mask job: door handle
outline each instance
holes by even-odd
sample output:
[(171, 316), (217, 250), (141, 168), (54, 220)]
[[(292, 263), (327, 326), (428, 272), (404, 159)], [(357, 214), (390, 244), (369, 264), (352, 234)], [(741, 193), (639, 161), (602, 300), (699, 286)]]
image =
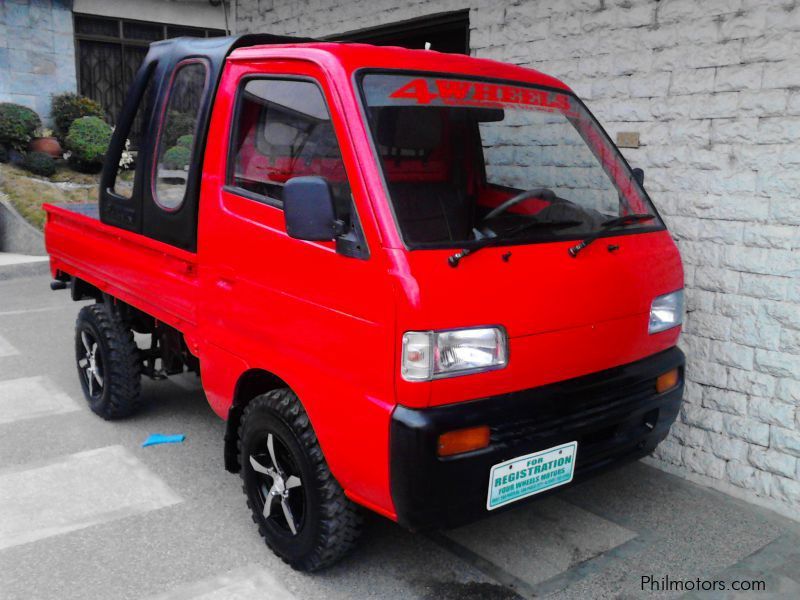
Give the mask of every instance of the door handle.
[(223, 277), (217, 278), (216, 285), (217, 287), (225, 291), (229, 291), (233, 289), (234, 283), (231, 279)]
[(236, 279), (236, 275), (234, 269), (227, 267), (219, 268), (215, 284), (220, 290), (229, 291), (233, 289)]

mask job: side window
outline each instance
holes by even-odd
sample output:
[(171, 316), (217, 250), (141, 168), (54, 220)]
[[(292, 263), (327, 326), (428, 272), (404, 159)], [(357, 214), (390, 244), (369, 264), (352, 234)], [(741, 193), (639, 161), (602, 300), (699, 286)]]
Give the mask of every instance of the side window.
[(342, 219), (348, 215), (351, 200), (349, 187), (339, 147), (325, 101), (320, 88), (311, 81), (271, 79), (249, 79), (240, 87), (232, 147), (229, 161), (228, 184), (261, 197), (269, 204), (282, 207), (282, 189), (287, 180), (295, 176), (313, 175), (325, 177), (331, 185), (338, 215)]
[(169, 211), (174, 211), (180, 208), (184, 201), (190, 160), (193, 150), (198, 121), (198, 117), (208, 77), (208, 68), (206, 62), (199, 60), (192, 60), (178, 65), (168, 92), (167, 105), (161, 125), (159, 145), (155, 168), (154, 200), (162, 208)]
[(114, 192), (119, 196), (126, 199), (131, 199), (133, 192), (135, 171), (140, 169), (134, 157), (138, 154), (141, 138), (146, 135), (145, 129), (147, 116), (150, 111), (153, 98), (153, 89), (154, 85), (153, 68), (147, 74), (147, 83), (138, 104), (133, 122), (129, 130), (119, 163), (120, 167), (114, 185)]

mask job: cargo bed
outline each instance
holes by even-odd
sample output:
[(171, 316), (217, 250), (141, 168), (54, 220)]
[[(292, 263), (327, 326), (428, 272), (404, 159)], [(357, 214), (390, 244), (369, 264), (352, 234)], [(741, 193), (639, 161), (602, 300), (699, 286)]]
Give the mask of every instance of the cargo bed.
[(195, 254), (132, 232), (101, 223), (97, 203), (59, 205), (44, 204), (47, 215), (45, 234), (46, 249), (50, 256), (51, 272), (55, 278), (63, 278), (64, 274), (80, 279), (174, 327), (186, 335), (196, 326), (197, 274), (197, 258)]

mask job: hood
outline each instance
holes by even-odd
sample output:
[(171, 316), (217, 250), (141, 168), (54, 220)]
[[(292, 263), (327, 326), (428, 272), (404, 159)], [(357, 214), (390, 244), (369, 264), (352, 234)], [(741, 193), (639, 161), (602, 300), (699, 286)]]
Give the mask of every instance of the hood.
[(438, 329), (484, 325), (503, 325), (511, 338), (595, 324), (637, 314), (648, 313), (654, 297), (683, 287), (683, 273), (679, 254), (667, 230), (653, 233), (622, 235), (597, 239), (573, 259), (567, 249), (577, 242), (571, 241), (485, 248), (466, 257), (454, 268), (446, 262), (454, 250), (414, 250), (406, 253), (412, 282), (407, 287), (409, 327)]
[(486, 248), (464, 258), (455, 269), (446, 261), (454, 250), (426, 250), (404, 251), (406, 272), (398, 273), (403, 291), (398, 305), (398, 327), (400, 331), (499, 325), (505, 328), (509, 338), (509, 363), (506, 368), (484, 373), (434, 380), (427, 385), (399, 383), (399, 402), (417, 405), (438, 405), (511, 392), (576, 377), (634, 361), (676, 345), (680, 328), (652, 335), (646, 331), (652, 299), (683, 287), (683, 272), (679, 253), (667, 230), (650, 233), (629, 234), (597, 239), (574, 258), (567, 251), (576, 241), (569, 241)]

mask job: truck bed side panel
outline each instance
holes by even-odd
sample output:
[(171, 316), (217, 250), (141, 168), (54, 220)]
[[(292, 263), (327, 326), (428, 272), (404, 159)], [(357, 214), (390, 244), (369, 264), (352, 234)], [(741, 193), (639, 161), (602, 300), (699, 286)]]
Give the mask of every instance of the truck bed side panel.
[(120, 299), (187, 334), (192, 333), (196, 323), (197, 263), (194, 254), (100, 222), (86, 204), (70, 208), (51, 205), (44, 205), (48, 215), (45, 230), (46, 249), (51, 256), (51, 272), (61, 271), (91, 283), (104, 292)]

